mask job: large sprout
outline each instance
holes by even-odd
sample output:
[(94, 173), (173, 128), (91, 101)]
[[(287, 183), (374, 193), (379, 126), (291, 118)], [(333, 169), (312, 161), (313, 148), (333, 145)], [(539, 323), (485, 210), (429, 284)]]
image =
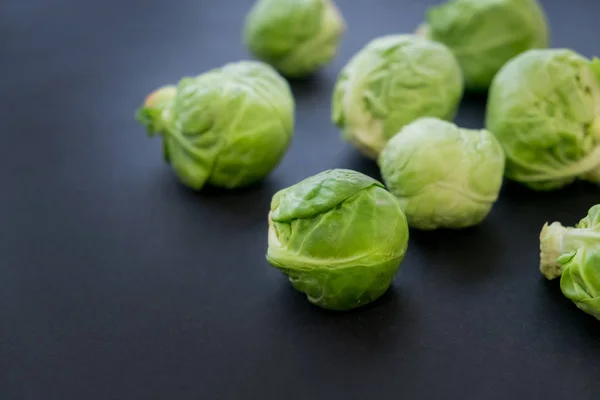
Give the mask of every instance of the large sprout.
[(258, 0), (247, 15), (244, 33), (244, 41), (255, 56), (271, 64), (283, 74), (289, 77), (302, 77), (312, 73), (332, 60), (335, 56), (342, 36), (345, 30), (345, 21), (332, 0)]
[(559, 278), (562, 293), (573, 302), (577, 307), (600, 320), (600, 204), (589, 209), (588, 215), (573, 227), (566, 227), (559, 223), (545, 224), (540, 234), (540, 269), (543, 275), (549, 280)]
[(452, 123), (433, 118), (422, 118), (404, 127), (402, 131), (391, 139), (380, 155), (379, 162), (383, 179), (390, 191), (398, 197), (407, 215), (409, 226), (425, 230), (440, 228), (462, 228), (478, 224), (487, 216), (498, 197), (502, 182), (504, 166), (504, 156), (501, 146), (492, 134), (484, 130), (475, 130), (459, 128)]
[(346, 310), (365, 305), (379, 298), (389, 287), (406, 251), (409, 233), (405, 215), (397, 199), (375, 180), (355, 171), (338, 169), (322, 172), (276, 193), (272, 200), (269, 218), (269, 228), (267, 261), (287, 275), (297, 290), (306, 294), (309, 301), (321, 307), (334, 310)]
[(501, 143), (507, 156), (506, 176), (537, 190), (550, 190), (560, 188), (578, 179), (600, 183), (600, 59), (591, 61), (575, 52), (567, 49), (547, 49), (543, 50), (529, 50), (507, 63), (496, 76), (490, 89), (486, 120), (486, 128), (494, 133)]
[(497, 72), (508, 61), (524, 51), (535, 48), (547, 48), (549, 40), (549, 32), (544, 11), (536, 0), (450, 0), (443, 4), (430, 7), (426, 15), (426, 23), (421, 30), (427, 37), (445, 44), (451, 49), (458, 59), (463, 72), (467, 89), (478, 91), (486, 90)]
[(343, 137), (354, 145), (366, 156), (376, 159), (388, 140), (406, 125), (419, 118), (426, 116), (450, 119), (454, 117), (463, 92), (463, 81), (459, 65), (450, 50), (443, 45), (414, 35), (390, 35), (375, 39), (369, 43), (353, 57), (340, 73), (333, 93), (332, 119), (335, 124), (342, 129)]
[(293, 132), (294, 118), (294, 102), (288, 83), (269, 66), (261, 62), (243, 61), (226, 65), (195, 77), (185, 77), (175, 86), (164, 86), (149, 95), (137, 115), (138, 120), (146, 126), (150, 135), (159, 134), (163, 137), (164, 160), (170, 164), (182, 182), (193, 189), (200, 190), (206, 183), (225, 188), (234, 188), (249, 185), (265, 177), (277, 166), (290, 144)]

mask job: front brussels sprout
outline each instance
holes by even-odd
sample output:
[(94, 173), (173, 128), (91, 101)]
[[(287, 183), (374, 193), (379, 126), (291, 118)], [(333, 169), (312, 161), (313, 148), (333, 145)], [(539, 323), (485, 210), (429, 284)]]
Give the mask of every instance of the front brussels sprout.
[(490, 213), (493, 203), (497, 200), (502, 183), (504, 164), (504, 156), (501, 146), (492, 134), (484, 130), (461, 129), (452, 123), (433, 118), (422, 118), (408, 125), (388, 142), (378, 160), (384, 182), (392, 193), (398, 197), (406, 213), (410, 226), (418, 229), (429, 230), (440, 228), (462, 228), (478, 224)]
[(443, 45), (415, 35), (390, 35), (375, 39), (369, 43), (353, 57), (340, 73), (334, 90), (332, 109), (332, 120), (343, 132), (343, 137), (354, 145), (367, 157), (376, 159), (388, 140), (404, 126), (421, 117), (430, 116), (448, 120), (454, 117), (463, 92), (463, 82), (459, 65), (449, 49)]
[(148, 96), (143, 106), (138, 111), (137, 120), (146, 126), (150, 135), (162, 134), (165, 161), (170, 164), (182, 182), (193, 189), (199, 190), (207, 184), (230, 189), (249, 185), (265, 177), (277, 166), (287, 150), (292, 139), (294, 120), (294, 101), (288, 83), (269, 66), (260, 62), (243, 61), (228, 64), (195, 77), (185, 77), (175, 86), (164, 86)]
[(267, 261), (283, 272), (298, 291), (305, 293), (310, 302), (326, 309), (347, 310), (368, 304), (380, 297), (390, 285), (406, 252), (409, 234), (406, 218), (396, 198), (377, 181), (360, 173), (350, 170), (337, 169), (326, 171), (306, 179), (275, 194), (272, 200), (269, 218), (269, 227)]
[(591, 61), (573, 51), (565, 49), (547, 49), (543, 50), (530, 50), (518, 56), (505, 65), (495, 78), (490, 89), (486, 119), (486, 128), (495, 134), (501, 143), (507, 156), (506, 176), (536, 190), (554, 190), (569, 184), (577, 178), (600, 183), (600, 60)]
[(310, 74), (331, 61), (335, 56), (342, 36), (345, 30), (345, 22), (332, 0), (258, 0), (247, 16), (244, 34), (244, 41), (255, 56), (271, 64), (283, 74), (289, 77), (302, 77)]
[(461, 66), (467, 89), (476, 91), (487, 90), (493, 78), (500, 68), (512, 58), (529, 49), (548, 47), (549, 31), (543, 9), (535, 0), (451, 0), (443, 4), (430, 7), (427, 13), (425, 25), (421, 27), (421, 33), (431, 39), (444, 43), (454, 52)]
[(540, 270), (545, 277), (550, 280), (560, 277), (560, 285), (562, 293), (569, 299), (574, 302), (577, 307), (600, 320), (600, 205), (595, 205), (588, 211), (588, 215), (573, 227), (565, 227), (557, 221), (551, 224), (545, 224), (540, 234)]

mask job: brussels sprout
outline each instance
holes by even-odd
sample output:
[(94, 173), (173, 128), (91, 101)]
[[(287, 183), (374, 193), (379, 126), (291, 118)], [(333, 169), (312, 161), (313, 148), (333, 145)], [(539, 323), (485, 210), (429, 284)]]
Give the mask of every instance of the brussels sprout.
[(600, 320), (600, 205), (596, 205), (588, 210), (588, 215), (573, 227), (565, 227), (558, 222), (544, 225), (540, 235), (540, 270), (545, 277), (550, 280), (560, 277), (560, 285), (562, 293), (569, 299), (574, 302), (577, 307)]
[(406, 251), (409, 233), (405, 215), (396, 198), (377, 181), (358, 172), (336, 168), (315, 175), (276, 193), (272, 200), (269, 218), (269, 227), (267, 261), (283, 272), (298, 291), (305, 293), (310, 302), (323, 308), (335, 310), (347, 310), (368, 304), (380, 297), (389, 287)]
[(376, 159), (388, 140), (404, 126), (421, 117), (429, 116), (444, 119), (452, 119), (456, 113), (463, 91), (463, 83), (459, 65), (449, 49), (442, 45), (414, 35), (390, 35), (375, 39), (369, 43), (353, 57), (340, 73), (333, 93), (332, 120), (343, 132), (343, 137), (354, 145), (367, 157)]
[(249, 185), (265, 177), (277, 166), (288, 148), (292, 138), (294, 121), (294, 101), (288, 83), (269, 66), (260, 62), (243, 61), (228, 64), (195, 77), (183, 77), (176, 86), (164, 86), (148, 96), (143, 106), (138, 111), (137, 120), (146, 126), (150, 135), (162, 134), (165, 161), (170, 164), (182, 182), (193, 189), (199, 190), (206, 184), (230, 189)]
[(332, 0), (258, 0), (246, 17), (246, 24), (244, 32), (244, 41), (255, 56), (272, 65), (284, 75), (296, 78), (308, 75), (330, 62), (335, 56), (342, 36), (345, 30), (345, 22)]
[(426, 24), (419, 30), (428, 38), (444, 43), (454, 52), (461, 66), (465, 80), (466, 89), (476, 91), (487, 90), (494, 76), (503, 65), (518, 54), (530, 49), (548, 47), (549, 31), (543, 9), (535, 0), (451, 0), (443, 4), (430, 7), (426, 16)]
[(429, 230), (440, 228), (462, 228), (478, 224), (488, 215), (494, 202), (497, 200), (502, 183), (504, 164), (504, 156), (501, 146), (492, 134), (484, 130), (461, 129), (452, 123), (433, 118), (421, 118), (407, 126), (389, 141), (378, 159), (383, 179), (389, 190), (399, 199), (406, 214), (410, 226), (418, 229)]
[(495, 78), (490, 89), (486, 119), (486, 128), (496, 135), (503, 147), (507, 157), (506, 176), (536, 190), (551, 190), (560, 188), (578, 179), (600, 182), (600, 60), (591, 61), (568, 49), (547, 49), (543, 50), (530, 50), (518, 56), (505, 65)]

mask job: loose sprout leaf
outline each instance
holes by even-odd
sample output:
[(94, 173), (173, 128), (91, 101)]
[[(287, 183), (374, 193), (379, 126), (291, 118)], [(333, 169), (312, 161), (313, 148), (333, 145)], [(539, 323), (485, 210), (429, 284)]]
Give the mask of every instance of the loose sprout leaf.
[(384, 187), (381, 183), (365, 175), (348, 170), (340, 169), (326, 171), (306, 179), (291, 187), (278, 192), (274, 197), (271, 207), (273, 220), (280, 222), (309, 217), (322, 213), (336, 206), (363, 189), (374, 185)]
[(594, 57), (591, 63), (591, 67), (597, 76), (597, 77), (600, 82), (600, 58)]
[(154, 109), (147, 107), (140, 107), (136, 112), (135, 118), (137, 122), (138, 122), (146, 127), (147, 133), (149, 136), (153, 136), (159, 132), (161, 125), (159, 121), (161, 112), (160, 110)]

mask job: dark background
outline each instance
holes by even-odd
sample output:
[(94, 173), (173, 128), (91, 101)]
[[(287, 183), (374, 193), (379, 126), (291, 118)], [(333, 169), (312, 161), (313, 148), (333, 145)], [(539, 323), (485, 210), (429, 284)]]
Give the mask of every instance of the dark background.
[[(273, 193), (310, 175), (334, 167), (352, 168), (379, 178), (377, 168), (340, 140), (330, 121), (330, 94), (338, 71), (355, 51), (377, 35), (413, 30), (431, 1), (339, 0), (349, 28), (337, 59), (313, 79), (291, 83), (298, 104), (295, 141), (279, 168), (260, 185), (230, 193), (212, 189), (196, 194), (181, 186), (161, 158), (160, 140), (149, 140), (132, 116), (146, 94), (157, 86), (248, 56), (240, 40), (242, 21), (250, 1), (148, 0), (5, 0), (0, 3), (0, 345), (0, 396), (1, 400), (304, 399), (600, 399), (600, 323), (580, 311), (561, 295), (557, 282), (547, 283), (538, 272), (538, 232), (547, 219), (575, 224), (600, 197), (600, 188), (580, 183), (554, 193), (535, 193), (514, 184), (505, 184), (500, 200), (482, 226), (458, 232), (412, 232), (408, 254), (392, 289), (374, 305), (349, 313), (329, 313), (312, 306), (265, 260), (268, 204)], [(544, 0), (553, 30), (553, 46), (574, 48), (588, 57), (598, 52), (600, 3), (590, 0)], [(470, 128), (483, 125), (484, 98), (466, 98), (457, 122)]]

